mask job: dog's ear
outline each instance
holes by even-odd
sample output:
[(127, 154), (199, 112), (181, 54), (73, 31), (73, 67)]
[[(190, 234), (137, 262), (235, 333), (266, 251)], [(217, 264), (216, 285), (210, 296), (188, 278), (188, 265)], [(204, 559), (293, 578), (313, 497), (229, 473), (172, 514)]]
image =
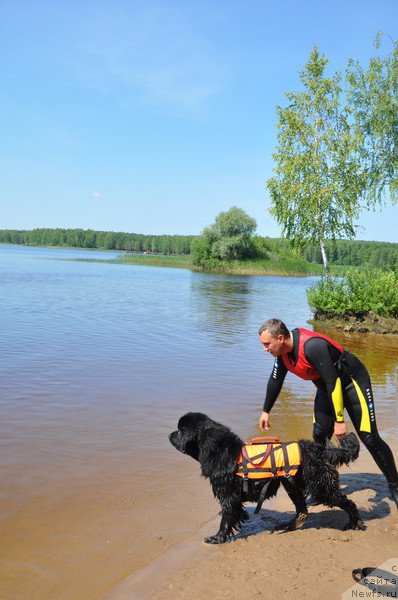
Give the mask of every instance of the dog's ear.
[(241, 451), (242, 446), (242, 442), (237, 435), (232, 432), (226, 427), (217, 424), (213, 427), (207, 428), (200, 433), (199, 446), (200, 451), (199, 460), (203, 476), (213, 479), (227, 476), (235, 473), (237, 466), (237, 460)]
[(196, 439), (194, 439), (184, 438), (183, 446), (183, 450), (180, 450), (185, 454), (186, 454), (190, 456), (194, 459), (198, 461), (199, 461), (199, 455), (200, 453), (198, 443)]

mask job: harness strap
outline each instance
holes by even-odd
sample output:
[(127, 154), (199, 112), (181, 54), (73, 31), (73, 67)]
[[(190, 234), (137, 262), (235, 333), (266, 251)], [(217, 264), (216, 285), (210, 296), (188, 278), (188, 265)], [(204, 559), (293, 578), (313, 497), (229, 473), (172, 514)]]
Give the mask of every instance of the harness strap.
[(238, 467), (238, 471), (239, 471), (243, 472), (244, 480), (247, 480), (248, 478), (248, 465), (247, 461), (243, 455), (242, 453), (242, 459), (241, 463)]
[[(261, 463), (265, 462), (268, 457), (270, 453), (272, 448), (272, 444), (267, 444), (266, 450), (265, 451), (254, 456), (250, 458), (248, 454), (246, 446), (243, 446), (242, 451), (242, 457), (249, 463), (254, 466)], [(263, 460), (258, 460), (261, 459)]]
[[(254, 514), (258, 514), (261, 509), (266, 496), (267, 491), (270, 484), (273, 479), (278, 478), (274, 476), (274, 477), (269, 479), (262, 488), (260, 494), (259, 498)], [(284, 478), (289, 486), (297, 491), (297, 483), (294, 478), (288, 474), (282, 477)], [(244, 482), (243, 483), (244, 486)]]
[[(253, 470), (248, 471), (247, 469), (247, 465), (246, 464), (244, 469), (243, 465), (243, 461), (239, 466), (237, 470), (237, 474), (242, 472), (246, 474), (248, 473), (252, 474), (261, 473), (273, 473), (276, 475), (282, 470), (286, 470), (284, 466), (281, 466), (281, 467), (277, 469), (274, 467), (256, 467), (254, 472)], [(289, 469), (295, 469), (297, 470), (300, 465), (291, 465), (290, 464)], [(257, 477), (253, 477), (254, 480)]]
[(284, 467), (285, 475), (289, 476), (291, 475), (289, 475), (292, 468), (292, 465), (289, 465), (289, 459), (286, 445), (282, 445), (282, 449), (284, 460), (285, 465)]
[(265, 499), (268, 488), (272, 480), (273, 479), (269, 479), (262, 488), (260, 494), (259, 498), (254, 514), (258, 514), (260, 510)]
[(276, 465), (275, 452), (276, 447), (272, 447), (272, 449), (270, 453), (271, 469), (275, 473), (277, 469)]

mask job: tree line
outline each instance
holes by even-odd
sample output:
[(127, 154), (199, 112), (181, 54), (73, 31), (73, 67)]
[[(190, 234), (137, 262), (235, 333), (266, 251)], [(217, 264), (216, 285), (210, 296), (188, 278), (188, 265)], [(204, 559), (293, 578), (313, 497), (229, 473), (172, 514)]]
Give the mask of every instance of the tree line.
[(179, 254), (178, 255), (190, 254), (193, 236), (173, 235), (149, 235), (132, 233), (76, 229), (46, 228), (39, 228), (31, 230), (0, 230), (0, 243), (39, 246), (50, 246), (73, 247), (92, 249), (113, 250), (142, 253), (161, 253), (167, 255)]
[[(377, 268), (385, 270), (394, 270), (398, 271), (398, 244), (389, 242), (367, 241), (338, 239), (336, 240), (325, 240), (325, 246), (330, 264), (334, 264), (346, 266), (363, 266), (371, 268)], [(308, 262), (322, 264), (323, 260), (321, 250), (318, 244), (312, 243), (305, 246), (300, 253)], [(272, 251), (277, 252), (289, 249), (291, 246), (289, 241), (283, 238), (263, 238), (263, 244)]]
[[(200, 236), (166, 235), (150, 235), (131, 233), (74, 229), (50, 229), (42, 228), (31, 230), (0, 230), (0, 243), (39, 246), (55, 246), (107, 250), (113, 250), (142, 253), (152, 253), (168, 255), (191, 255), (191, 248), (196, 252), (201, 251)], [(326, 240), (326, 247), (331, 263), (350, 266), (364, 266), (398, 271), (398, 243), (370, 241), (342, 240)], [(282, 238), (274, 238), (258, 236), (253, 236), (254, 250), (251, 255), (270, 253), (279, 254), (290, 250), (289, 240)], [(322, 257), (319, 244), (308, 244), (300, 253), (307, 261), (322, 264)], [(235, 237), (234, 252), (240, 238)], [(246, 239), (243, 247), (247, 250)], [(231, 252), (231, 244), (226, 248)]]

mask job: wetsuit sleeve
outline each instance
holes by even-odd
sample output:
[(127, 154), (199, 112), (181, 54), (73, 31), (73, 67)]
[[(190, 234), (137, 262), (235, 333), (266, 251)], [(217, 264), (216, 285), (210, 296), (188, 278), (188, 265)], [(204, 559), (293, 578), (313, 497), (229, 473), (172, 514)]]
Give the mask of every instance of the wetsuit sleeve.
[(319, 374), (326, 388), (326, 392), (332, 404), (335, 415), (335, 421), (340, 422), (344, 422), (344, 404), (342, 386), (341, 380), (330, 353), (328, 342), (321, 338), (311, 338), (305, 344), (304, 350), (305, 356), (310, 364), (314, 367)]
[(269, 413), (273, 406), (279, 394), (286, 376), (287, 371), (286, 367), (281, 359), (276, 359), (274, 365), (272, 372), (268, 381), (265, 400), (264, 402), (263, 411), (267, 412)]

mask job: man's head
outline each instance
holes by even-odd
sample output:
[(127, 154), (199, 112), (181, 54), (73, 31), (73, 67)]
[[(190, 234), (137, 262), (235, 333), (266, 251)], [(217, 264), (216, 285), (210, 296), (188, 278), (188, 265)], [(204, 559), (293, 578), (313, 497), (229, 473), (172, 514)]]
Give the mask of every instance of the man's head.
[(265, 351), (276, 357), (291, 350), (290, 343), (290, 333), (285, 324), (279, 319), (272, 318), (262, 324), (259, 330), (259, 337)]

